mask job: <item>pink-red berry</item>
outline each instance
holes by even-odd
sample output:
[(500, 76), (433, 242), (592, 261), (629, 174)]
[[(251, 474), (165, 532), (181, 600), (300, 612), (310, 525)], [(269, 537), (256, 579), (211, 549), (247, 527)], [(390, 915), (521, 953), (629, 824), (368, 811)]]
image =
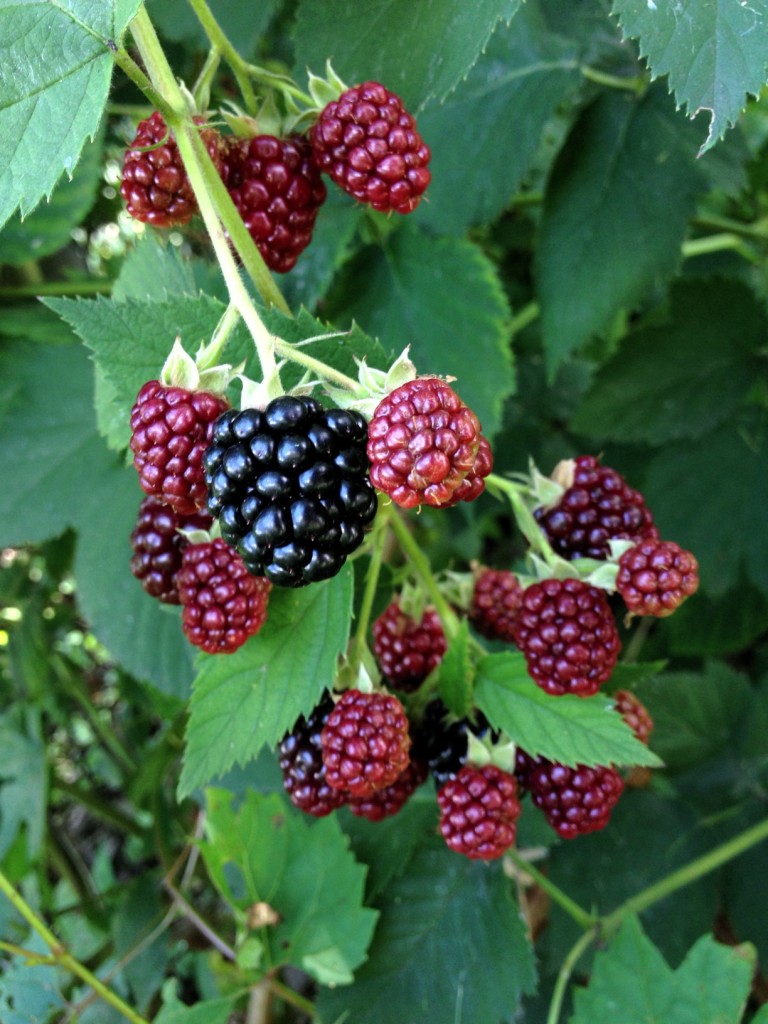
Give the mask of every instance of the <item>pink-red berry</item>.
[(624, 783), (616, 768), (605, 766), (587, 767), (580, 765), (569, 767), (541, 758), (529, 758), (524, 754), (527, 764), (522, 773), (524, 784), (530, 793), (533, 802), (544, 814), (551, 827), (565, 840), (603, 829), (607, 825), (614, 807), (624, 789)]
[(373, 822), (380, 821), (399, 812), (414, 792), (427, 779), (428, 769), (424, 762), (411, 759), (406, 768), (396, 780), (388, 786), (375, 792), (367, 797), (349, 797), (348, 806), (353, 814)]
[[(448, 384), (437, 378), (418, 378), (396, 388), (378, 404), (369, 423), (368, 455), (371, 465), (370, 476), (375, 487), (386, 494), (401, 507), (414, 508), (424, 503), (437, 508), (453, 504), (463, 483), (470, 477), (472, 493), (464, 500), (473, 500), (485, 488), (481, 473), (490, 457), (490, 447), (481, 446), (481, 427), (477, 418)], [(475, 467), (478, 461), (483, 463), (480, 471)]]
[(514, 844), (517, 823), (521, 810), (515, 777), (492, 764), (481, 767), (465, 764), (455, 777), (446, 782), (439, 790), (437, 796), (440, 812), (440, 830), (449, 848), (472, 859), (492, 860), (501, 856)]
[(616, 691), (614, 697), (615, 709), (622, 717), (626, 723), (633, 731), (638, 740), (647, 745), (654, 726), (653, 719), (644, 704), (632, 693), (626, 690)]
[(414, 118), (405, 108), (400, 98), (380, 83), (366, 82), (347, 90), (324, 108), (311, 131), (311, 141), (315, 160), (340, 188), (358, 200), (380, 211), (406, 214), (415, 209), (431, 180), (429, 169), (430, 151), (417, 130)]
[(182, 515), (189, 515), (206, 508), (207, 494), (202, 458), (210, 442), (214, 421), (230, 406), (224, 398), (205, 391), (192, 392), (183, 388), (166, 386), (155, 380), (143, 385), (132, 408), (130, 422), (132, 433), (130, 445), (142, 490), (156, 497)]
[(232, 653), (260, 630), (266, 621), (268, 600), (271, 586), (268, 580), (250, 574), (237, 553), (220, 538), (206, 543), (188, 545), (183, 553), (181, 567), (177, 575), (177, 585), (183, 610), (182, 627), (185, 635), (192, 644), (211, 654)]
[(515, 642), (525, 656), (529, 673), (536, 683), (548, 693), (555, 695), (572, 694), (586, 696), (594, 694), (611, 675), (620, 651), (620, 642), (614, 618), (604, 592), (577, 579), (547, 579), (526, 587), (513, 629)]
[(321, 736), (322, 749), (327, 781), (332, 786), (356, 798), (365, 798), (395, 782), (408, 765), (411, 742), (407, 719), (401, 703), (393, 696), (380, 693), (364, 693), (354, 688), (344, 693), (329, 716)]
[[(135, 136), (125, 153), (120, 190), (130, 215), (141, 222), (164, 228), (186, 224), (197, 211), (197, 204), (175, 141), (160, 113), (155, 111), (151, 117), (139, 123)], [(221, 138), (214, 129), (202, 129), (201, 136), (215, 165), (220, 166)]]
[(394, 599), (372, 625), (373, 643), (373, 652), (384, 675), (391, 685), (408, 692), (415, 690), (439, 664), (447, 648), (446, 638), (437, 612), (431, 607), (426, 607), (421, 618), (418, 622), (403, 611), (398, 600)]
[(673, 542), (651, 539), (642, 541), (620, 556), (616, 587), (631, 614), (664, 617), (673, 613), (683, 602), (697, 590), (699, 581), (697, 560), (694, 555)]
[(226, 163), (230, 194), (248, 230), (269, 268), (280, 273), (287, 272), (294, 266), (299, 255), (310, 243), (318, 211), (326, 198), (326, 188), (319, 171), (312, 158), (311, 149), (307, 140), (300, 136), (281, 139), (270, 135), (260, 135), (253, 138), (240, 140), (239, 145), (230, 144)]
[(469, 611), (469, 618), (476, 630), (487, 639), (498, 640), (508, 643), (514, 642), (514, 624), (523, 599), (523, 589), (515, 574), (508, 570), (485, 568), (476, 574), (471, 605)]
[(556, 552), (568, 560), (583, 557), (605, 559), (610, 553), (609, 540), (614, 539), (639, 539), (658, 536), (651, 514), (641, 493), (631, 488), (617, 471), (609, 467), (601, 466), (597, 457), (584, 455), (573, 460), (572, 481), (556, 505), (536, 509), (534, 514)]
[(326, 691), (321, 700), (308, 717), (301, 716), (291, 731), (284, 736), (278, 745), (278, 762), (283, 775), (284, 787), (292, 803), (306, 813), (316, 817), (323, 817), (345, 804), (346, 800), (345, 794), (329, 785), (326, 778), (325, 767), (322, 756), (321, 733), (334, 706), (331, 695)]
[(189, 516), (181, 516), (157, 498), (147, 496), (141, 502), (136, 524), (130, 538), (133, 552), (130, 563), (131, 571), (148, 594), (163, 603), (180, 604), (176, 580), (176, 575), (181, 566), (183, 551), (189, 541), (179, 530), (209, 530), (213, 522), (210, 516), (200, 513)]

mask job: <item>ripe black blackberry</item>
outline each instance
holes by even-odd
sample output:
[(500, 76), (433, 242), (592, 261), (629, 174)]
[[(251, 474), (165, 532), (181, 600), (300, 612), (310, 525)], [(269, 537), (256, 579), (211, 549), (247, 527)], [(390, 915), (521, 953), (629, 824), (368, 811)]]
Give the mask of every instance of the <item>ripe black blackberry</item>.
[(316, 817), (326, 816), (346, 803), (346, 795), (328, 784), (322, 755), (321, 733), (335, 704), (327, 691), (308, 717), (301, 716), (291, 731), (284, 736), (278, 745), (278, 762), (283, 774), (284, 787), (292, 803), (306, 813)]
[(283, 395), (271, 401), (263, 412), (255, 409), (229, 410), (218, 419), (203, 460), (211, 514), (219, 518), (223, 537), (239, 552), (249, 571), (282, 586), (298, 587), (337, 575), (349, 554), (362, 543), (365, 527), (372, 522), (377, 509), (376, 496), (368, 476), (367, 423), (358, 412), (325, 408), (314, 398)]
[(438, 790), (448, 781), (457, 775), (466, 762), (468, 751), (468, 731), (481, 738), (489, 729), (489, 723), (481, 711), (476, 712), (474, 721), (466, 718), (460, 719), (451, 716), (445, 704), (437, 697), (427, 705), (420, 723), (414, 730), (414, 756), (426, 762)]

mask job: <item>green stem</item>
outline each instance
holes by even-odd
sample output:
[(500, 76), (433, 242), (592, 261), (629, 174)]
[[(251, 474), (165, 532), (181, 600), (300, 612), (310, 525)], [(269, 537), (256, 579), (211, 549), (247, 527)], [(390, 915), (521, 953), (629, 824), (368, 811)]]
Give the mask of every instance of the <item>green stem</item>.
[(533, 301), (523, 307), (511, 320), (509, 326), (509, 333), (513, 337), (527, 326), (538, 318), (541, 312), (539, 304)]
[(486, 479), (486, 485), (493, 491), (502, 492), (510, 502), (517, 525), (533, 552), (537, 554), (549, 565), (553, 564), (557, 556), (524, 500), (522, 492), (522, 486), (495, 474), (490, 474)]
[(311, 1018), (315, 1018), (315, 1007), (313, 1003), (281, 982), (276, 978), (272, 976), (269, 979), (269, 985), (272, 990), (280, 999), (302, 1011), (307, 1016)]
[(98, 797), (90, 790), (75, 783), (70, 783), (56, 777), (53, 781), (54, 787), (91, 811), (96, 816), (120, 829), (124, 833), (141, 838), (146, 835), (146, 830), (134, 819), (120, 810), (112, 803)]
[(275, 349), (279, 355), (313, 372), (319, 377), (337, 385), (346, 390), (357, 391), (359, 385), (357, 381), (332, 367), (313, 357), (303, 350), (280, 338), (275, 338)]
[(607, 932), (615, 930), (628, 915), (639, 913), (673, 893), (715, 870), (730, 860), (768, 838), (768, 817), (766, 819), (658, 881), (632, 897), (602, 920), (601, 927)]
[(388, 517), (401, 549), (406, 558), (419, 577), (431, 602), (440, 617), (446, 636), (449, 640), (456, 636), (459, 628), (459, 620), (440, 590), (431, 569), (429, 561), (404, 522), (392, 506), (386, 506), (378, 513)]
[(710, 214), (695, 216), (691, 222), (699, 227), (712, 228), (758, 238), (762, 240), (768, 239), (768, 219), (764, 218), (751, 224), (745, 224), (728, 218)]
[(120, 48), (113, 55), (115, 62), (132, 82), (147, 96), (154, 108), (162, 113), (166, 120), (173, 115), (173, 109), (166, 101), (165, 97), (156, 89), (136, 62), (132, 59), (124, 48)]
[(221, 28), (205, 0), (188, 0), (213, 48), (218, 51), (231, 68), (242, 94), (248, 113), (255, 117), (257, 112), (257, 103), (247, 71), (245, 62)]
[(148, 1022), (103, 983), (89, 970), (70, 954), (27, 903), (7, 878), (0, 870), (0, 891), (9, 901), (18, 913), (43, 940), (49, 948), (56, 963), (73, 974), (98, 993), (101, 998), (134, 1024), (148, 1024)]
[(594, 926), (596, 918), (581, 907), (532, 864), (524, 858), (514, 849), (507, 850), (507, 855), (521, 872), (530, 876), (542, 890), (582, 928), (587, 929)]
[(12, 955), (24, 958), (30, 966), (51, 965), (55, 965), (57, 961), (55, 957), (25, 949), (8, 942), (0, 941), (0, 950), (8, 953)]
[(230, 303), (221, 318), (215, 329), (210, 342), (201, 351), (196, 359), (198, 368), (202, 370), (215, 366), (220, 358), (228, 340), (240, 319), (240, 312), (234, 303)]
[(210, 100), (211, 85), (220, 63), (221, 55), (218, 49), (214, 46), (211, 47), (194, 85), (192, 92), (196, 109), (202, 111), (208, 108)]
[(559, 971), (548, 1014), (546, 1024), (558, 1024), (559, 1017), (569, 980), (577, 962), (596, 937), (598, 931), (593, 927), (582, 935), (569, 952)]
[(724, 251), (735, 251), (751, 262), (758, 262), (760, 258), (736, 233), (719, 233), (684, 242), (681, 248), (683, 257), (688, 258)]
[(587, 65), (582, 65), (579, 70), (584, 78), (594, 83), (625, 91), (629, 91), (639, 94), (643, 92), (648, 82), (643, 76), (633, 77), (620, 77), (593, 68)]
[(270, 88), (276, 89), (285, 95), (292, 96), (310, 109), (314, 108), (315, 104), (311, 96), (302, 90), (285, 75), (275, 73), (257, 65), (245, 64), (245, 68), (250, 77)]
[(113, 285), (112, 281), (102, 281), (90, 280), (79, 282), (42, 282), (38, 284), (25, 284), (4, 286), (0, 287), (0, 299), (31, 298), (48, 295), (53, 296), (58, 296), (100, 294), (107, 294), (111, 292)]
[(370, 540), (371, 560), (366, 577), (365, 587), (356, 629), (355, 637), (349, 659), (353, 677), (357, 675), (363, 656), (367, 641), (366, 639), (376, 593), (387, 535), (387, 516), (382, 514), (381, 508), (375, 521)]

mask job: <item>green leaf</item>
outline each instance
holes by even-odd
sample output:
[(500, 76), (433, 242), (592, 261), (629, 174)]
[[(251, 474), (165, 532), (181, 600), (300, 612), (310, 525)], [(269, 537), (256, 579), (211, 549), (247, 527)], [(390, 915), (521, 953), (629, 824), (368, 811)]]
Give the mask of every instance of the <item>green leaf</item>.
[(703, 593), (697, 594), (695, 601), (685, 602), (668, 621), (666, 636), (671, 652), (677, 656), (699, 657), (720, 657), (742, 651), (763, 634), (768, 617), (768, 594), (760, 591), (745, 580), (741, 580), (718, 600), (713, 600)]
[(267, 622), (260, 632), (235, 653), (224, 657), (202, 656), (190, 706), (185, 757), (179, 788), (180, 798), (221, 775), (236, 763), (243, 764), (256, 756), (264, 745), (274, 746), (300, 715), (310, 713), (325, 689), (333, 686), (338, 656), (346, 648), (350, 626), (353, 584), (351, 570), (347, 565), (336, 578), (298, 591), (274, 588), (270, 596)]
[(527, 939), (525, 924), (511, 895), (511, 886), (498, 865), (476, 864), (441, 847), (419, 850), (405, 873), (388, 888), (379, 902), (381, 915), (367, 961), (356, 975), (354, 985), (346, 991), (322, 990), (318, 1002), (320, 1024), (331, 1024), (346, 1018), (358, 1024), (422, 1024), (426, 1022), (508, 1022), (514, 1019), (522, 994), (532, 991), (535, 979), (533, 952)]
[(478, 664), (475, 686), (475, 701), (494, 727), (504, 730), (527, 753), (568, 765), (582, 764), (587, 766), (613, 764), (660, 765), (659, 759), (637, 740), (631, 730), (613, 710), (610, 701), (600, 695), (584, 698), (568, 695), (554, 697), (547, 694), (529, 678), (523, 655), (516, 652), (490, 655)]
[[(66, 1003), (60, 989), (60, 976), (57, 967), (50, 965), (31, 966), (22, 957), (12, 957), (0, 974), (0, 1014), (4, 1024), (39, 1024), (50, 1019), (55, 1010), (64, 1010)], [(24, 941), (24, 947), (41, 955), (49, 955), (50, 951), (42, 939), (34, 934)]]
[(629, 916), (604, 952), (598, 953), (588, 987), (574, 989), (575, 1011), (570, 1024), (592, 1024), (596, 1021), (615, 1019), (625, 1024), (738, 1024), (745, 1005), (755, 964), (754, 954), (750, 947), (725, 947), (706, 935), (697, 942), (680, 968), (674, 974), (658, 951), (643, 933), (636, 918)]
[(115, 955), (119, 961), (128, 953), (136, 950), (121, 970), (130, 986), (136, 1008), (141, 1012), (147, 1008), (152, 997), (161, 987), (169, 959), (169, 946), (167, 935), (163, 933), (156, 935), (150, 943), (145, 942), (164, 917), (165, 908), (156, 895), (163, 891), (159, 878), (147, 872), (128, 885), (110, 923)]
[(536, 268), (547, 364), (550, 376), (566, 356), (609, 327), (618, 311), (633, 309), (656, 283), (662, 282), (675, 270), (696, 190), (701, 186), (700, 172), (695, 165), (691, 126), (679, 117), (664, 90), (657, 85), (638, 98), (614, 90), (603, 93), (579, 118), (557, 160), (546, 190)]
[(0, 746), (4, 752), (0, 764), (0, 861), (6, 855), (22, 827), (26, 827), (26, 842), (28, 855), (33, 858), (38, 854), (43, 840), (46, 818), (47, 774), (45, 749), (38, 739), (31, 737), (20, 731), (17, 723), (8, 716), (0, 719)]
[(667, 444), (652, 458), (642, 489), (663, 537), (672, 539), (695, 554), (699, 562), (701, 586), (711, 596), (722, 596), (744, 576), (764, 592), (768, 592), (768, 534), (765, 530), (765, 511), (768, 506), (768, 449), (760, 412), (749, 410), (731, 418), (716, 430), (698, 440)]
[(509, 309), (494, 267), (478, 247), (467, 241), (448, 238), (434, 239), (406, 223), (389, 237), (381, 247), (369, 247), (349, 269), (350, 277), (346, 286), (342, 283), (336, 307), (332, 298), (330, 314), (334, 320), (355, 318), (370, 334), (380, 336), (385, 346), (398, 353), (411, 344), (411, 356), (422, 374), (443, 374), (457, 377), (456, 390), (480, 420), (486, 435), (491, 437), (500, 425), (503, 399), (514, 389), (514, 379), (507, 333)]
[[(220, 26), (242, 56), (248, 57), (252, 55), (257, 42), (265, 32), (279, 7), (279, 0), (260, 0), (259, 5), (250, 4), (212, 3), (211, 7)], [(186, 0), (149, 0), (147, 6), (151, 17), (159, 33), (166, 39), (197, 46), (201, 51), (207, 50), (209, 44), (201, 25)]]
[(448, 708), (460, 719), (470, 714), (473, 706), (473, 684), (475, 673), (470, 650), (470, 634), (468, 620), (462, 619), (458, 632), (452, 639), (438, 669), (438, 684), (440, 696)]
[[(125, 258), (111, 293), (112, 300), (118, 302), (131, 300), (161, 302), (168, 300), (170, 296), (185, 295), (195, 296), (198, 290), (196, 286), (191, 262), (184, 259), (176, 247), (162, 243), (156, 234), (148, 233), (141, 237)], [(59, 311), (66, 319), (69, 306), (63, 306)]]
[(259, 936), (268, 948), (271, 969), (287, 963), (298, 966), (323, 984), (349, 984), (353, 971), (363, 961), (378, 915), (362, 905), (366, 869), (354, 860), (347, 840), (333, 816), (309, 825), (305, 818), (289, 813), (280, 797), (249, 793), (237, 813), (232, 811), (231, 794), (217, 790), (209, 792), (206, 828), (208, 839), (200, 846), (211, 876), (226, 899), (242, 911), (258, 902), (267, 903), (279, 916), (279, 923), (264, 928)]
[(95, 137), (108, 92), (112, 70), (112, 56), (107, 42), (119, 42), (126, 25), (140, 7), (140, 0), (84, 0), (61, 2), (50, 0), (21, 4), (13, 0), (1, 0), (0, 5), (0, 59), (6, 72), (0, 80), (0, 227), (18, 207), (23, 217), (33, 210), (43, 197), (50, 196), (64, 170), (71, 177), (86, 139)]
[(649, 3), (645, 0), (612, 0), (624, 34), (638, 39), (641, 53), (648, 61), (653, 77), (666, 75), (678, 105), (684, 105), (691, 118), (706, 110), (710, 116), (709, 131), (701, 152), (709, 149), (734, 123), (745, 106), (747, 94), (758, 95), (768, 75), (768, 2), (761, 0), (747, 4), (733, 3), (728, 0), (683, 0), (679, 4)]
[(650, 743), (669, 769), (676, 770), (706, 760), (733, 743), (735, 727), (741, 718), (750, 694), (750, 685), (747, 677), (722, 663), (710, 662), (704, 672), (672, 672), (660, 674), (657, 678), (639, 683), (636, 693), (651, 711), (655, 726)]
[[(300, 0), (294, 32), (297, 69), (324, 75), (326, 59), (330, 58), (337, 73), (349, 85), (371, 80), (381, 81), (400, 95), (409, 108), (416, 109), (432, 96), (441, 98), (447, 95), (467, 73), (485, 47), (498, 21), (511, 19), (519, 6), (519, 0), (478, 0), (470, 5), (458, 0), (444, 0), (440, 3), (414, 4), (408, 0), (389, 0), (385, 3), (369, 0), (328, 0), (320, 5), (309, 0)], [(407, 60), (403, 59), (403, 42), (407, 40)]]
[[(655, 445), (685, 437), (698, 437), (729, 417), (746, 396), (760, 372), (757, 354), (766, 334), (765, 311), (749, 288), (736, 281), (694, 281), (678, 282), (672, 289), (669, 316), (665, 323), (625, 335), (615, 356), (602, 366), (570, 426), (579, 434), (625, 442), (644, 442)], [(717, 380), (717, 401), (712, 400), (711, 381)]]
[(101, 178), (103, 154), (103, 139), (100, 135), (94, 142), (87, 145), (70, 181), (65, 180), (56, 187), (49, 202), (41, 204), (24, 221), (17, 215), (8, 222), (0, 233), (0, 263), (17, 264), (45, 257), (57, 251), (70, 241), (72, 230), (80, 224), (93, 204)]
[[(550, 32), (543, 23), (539, 4), (528, 1), (508, 26), (499, 24), (479, 62), (444, 102), (431, 101), (419, 116), (419, 129), (430, 144), (432, 180), (427, 201), (421, 203), (413, 217), (440, 233), (461, 234), (469, 225), (490, 222), (508, 205), (539, 147), (544, 126), (567, 94), (580, 83), (576, 45)], [(456, 130), (459, 125), (472, 125), (471, 146), (456, 145)], [(499, 125), (509, 125), (509, 130), (499, 131)]]
[(154, 1024), (227, 1024), (236, 1006), (238, 996), (229, 996), (221, 998), (202, 1001), (190, 1006), (181, 1002), (175, 998), (164, 1004), (159, 1013), (154, 1019)]

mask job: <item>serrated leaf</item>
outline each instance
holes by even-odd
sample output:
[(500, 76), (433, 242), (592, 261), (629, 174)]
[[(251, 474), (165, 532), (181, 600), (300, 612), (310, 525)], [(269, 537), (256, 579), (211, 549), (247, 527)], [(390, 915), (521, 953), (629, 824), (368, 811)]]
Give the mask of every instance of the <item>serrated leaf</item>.
[(17, 215), (6, 224), (0, 233), (0, 263), (19, 264), (31, 259), (40, 259), (57, 251), (70, 241), (72, 230), (79, 225), (93, 205), (101, 178), (103, 154), (103, 139), (100, 134), (95, 141), (85, 146), (83, 154), (70, 180), (64, 180), (56, 187), (49, 201), (40, 205), (27, 217), (23, 220)]
[(748, 995), (755, 958), (749, 947), (725, 947), (706, 935), (697, 942), (680, 968), (673, 973), (657, 949), (644, 935), (636, 918), (630, 916), (611, 940), (606, 951), (598, 953), (588, 987), (574, 989), (575, 1012), (570, 1019), (571, 1024), (592, 1024), (596, 1021), (619, 1019), (624, 1024), (732, 1024), (738, 1024)]
[(179, 791), (180, 798), (221, 775), (233, 765), (248, 762), (266, 745), (273, 747), (301, 714), (309, 714), (325, 689), (333, 686), (338, 656), (346, 648), (350, 626), (353, 584), (350, 566), (345, 566), (337, 577), (301, 590), (272, 589), (266, 623), (260, 632), (236, 652), (225, 657), (201, 656), (199, 675), (195, 681), (187, 730), (187, 744)]
[[(0, 1011), (4, 1024), (38, 1024), (49, 1019), (55, 1010), (64, 1009), (66, 1002), (60, 988), (60, 977), (58, 968), (52, 965), (29, 965), (25, 958), (13, 957), (4, 965), (0, 978)], [(50, 951), (43, 940), (35, 933), (24, 941), (25, 948), (41, 955), (48, 955)]]
[(662, 762), (636, 739), (631, 730), (613, 710), (609, 700), (599, 695), (583, 698), (570, 695), (550, 696), (535, 684), (528, 675), (523, 655), (516, 652), (490, 655), (478, 664), (475, 686), (475, 701), (493, 726), (503, 730), (530, 755), (543, 757), (567, 765), (581, 764), (586, 766), (617, 764), (657, 766)]
[(45, 749), (39, 741), (19, 731), (18, 724), (7, 716), (0, 720), (0, 743), (3, 753), (0, 769), (0, 861), (5, 856), (22, 827), (26, 827), (26, 843), (29, 856), (34, 857), (38, 854), (43, 838), (46, 810), (47, 777)]
[[(475, 63), (500, 18), (511, 19), (519, 6), (519, 0), (478, 0), (470, 5), (458, 0), (444, 0), (440, 3), (414, 4), (408, 0), (362, 0), (327, 0), (321, 6), (309, 0), (301, 0), (295, 25), (296, 68), (303, 74), (308, 69), (322, 76), (326, 60), (330, 57), (335, 71), (349, 86), (372, 79), (382, 82), (401, 96), (408, 106), (415, 110), (431, 96), (442, 98), (450, 92)], [(408, 60), (403, 60), (403, 40), (407, 40)]]
[(235, 1008), (237, 1001), (236, 995), (210, 1000), (204, 1000), (191, 1006), (174, 999), (170, 1003), (165, 1003), (158, 1014), (154, 1019), (154, 1024), (226, 1024)]
[[(698, 437), (728, 418), (748, 393), (760, 371), (757, 354), (764, 341), (767, 327), (764, 309), (749, 288), (737, 281), (682, 281), (672, 287), (670, 313), (666, 323), (626, 334), (615, 355), (600, 368), (591, 388), (571, 422), (572, 429), (578, 433), (625, 442), (644, 442), (657, 445), (684, 437)], [(717, 402), (712, 401), (712, 386), (717, 388)]]
[(509, 309), (494, 266), (475, 244), (462, 240), (449, 238), (435, 239), (407, 224), (389, 237), (382, 247), (369, 247), (351, 267), (349, 286), (342, 284), (335, 306), (332, 299), (330, 314), (334, 320), (355, 318), (369, 334), (380, 337), (384, 346), (398, 353), (410, 343), (411, 357), (422, 375), (441, 374), (456, 376), (455, 390), (480, 419), (485, 434), (490, 437), (499, 428), (503, 399), (513, 391), (514, 379), (507, 329)]
[(473, 705), (473, 685), (475, 673), (470, 650), (470, 634), (468, 620), (463, 619), (456, 634), (452, 639), (438, 669), (438, 685), (440, 696), (451, 712), (460, 718), (466, 717), (471, 712)]
[(71, 177), (86, 139), (96, 134), (108, 93), (113, 63), (108, 41), (119, 42), (125, 27), (140, 6), (140, 0), (49, 0), (20, 4), (14, 0), (1, 0), (0, 5), (0, 66), (4, 69), (0, 79), (0, 227), (18, 207), (24, 217), (45, 197), (50, 195), (65, 170)]
[(533, 952), (527, 938), (525, 924), (511, 895), (511, 887), (498, 865), (480, 865), (456, 856), (446, 849), (426, 848), (416, 853), (405, 873), (388, 888), (379, 901), (381, 915), (367, 961), (355, 976), (355, 984), (346, 991), (322, 990), (317, 1004), (321, 1024), (333, 1024), (347, 1016), (357, 1024), (422, 1024), (426, 1022), (511, 1022), (523, 994), (532, 990), (535, 979)]
[(125, 258), (111, 292), (112, 299), (119, 302), (129, 300), (163, 302), (171, 296), (182, 295), (194, 296), (198, 293), (191, 262), (184, 259), (176, 247), (162, 243), (156, 234), (148, 233), (140, 238)]
[[(264, 33), (279, 7), (279, 0), (260, 0), (258, 5), (251, 4), (213, 3), (211, 7), (218, 23), (226, 35), (235, 45), (239, 53), (246, 58), (252, 55), (257, 41)], [(201, 24), (186, 0), (149, 0), (147, 7), (154, 24), (163, 38), (194, 45), (201, 51), (207, 50), (209, 43)]]
[(568, 355), (583, 346), (592, 336), (606, 330), (619, 310), (634, 308), (654, 284), (664, 281), (676, 268), (694, 196), (702, 181), (695, 163), (692, 127), (676, 114), (671, 101), (661, 86), (652, 87), (640, 98), (615, 91), (603, 93), (577, 120), (556, 162), (546, 191), (536, 266), (547, 365), (550, 376)]
[(259, 901), (267, 904), (279, 917), (279, 922), (253, 934), (268, 946), (270, 969), (283, 964), (297, 965), (323, 984), (348, 984), (356, 967), (363, 961), (378, 914), (362, 905), (366, 869), (356, 862), (335, 818), (329, 817), (310, 826), (305, 819), (289, 812), (280, 797), (249, 793), (236, 814), (231, 807), (232, 795), (220, 790), (209, 793), (206, 829), (209, 839), (200, 845), (207, 867), (224, 898), (243, 911)]
[[(421, 203), (413, 218), (439, 232), (460, 234), (470, 225), (491, 222), (508, 204), (537, 151), (544, 126), (568, 92), (580, 82), (576, 45), (549, 31), (543, 22), (539, 4), (528, 1), (509, 25), (500, 23), (473, 69), (445, 101), (431, 101), (419, 115), (419, 129), (430, 144), (432, 181), (428, 193), (429, 200)], [(472, 125), (471, 146), (456, 145), (456, 130), (458, 125)]]
[(702, 589), (712, 596), (723, 596), (743, 575), (764, 592), (768, 592), (768, 534), (765, 529), (765, 510), (768, 506), (768, 450), (760, 414), (749, 410), (735, 416), (711, 433), (698, 440), (668, 444), (652, 458), (642, 489), (663, 537), (672, 539), (695, 554), (699, 562)]
[(643, 0), (612, 0), (624, 34), (638, 39), (641, 53), (647, 60), (654, 77), (668, 75), (669, 84), (679, 105), (684, 105), (691, 118), (703, 110), (710, 114), (709, 132), (700, 152), (710, 148), (738, 118), (746, 103), (747, 94), (757, 95), (768, 76), (768, 2), (735, 3), (730, 0), (682, 0), (674, 5)]

